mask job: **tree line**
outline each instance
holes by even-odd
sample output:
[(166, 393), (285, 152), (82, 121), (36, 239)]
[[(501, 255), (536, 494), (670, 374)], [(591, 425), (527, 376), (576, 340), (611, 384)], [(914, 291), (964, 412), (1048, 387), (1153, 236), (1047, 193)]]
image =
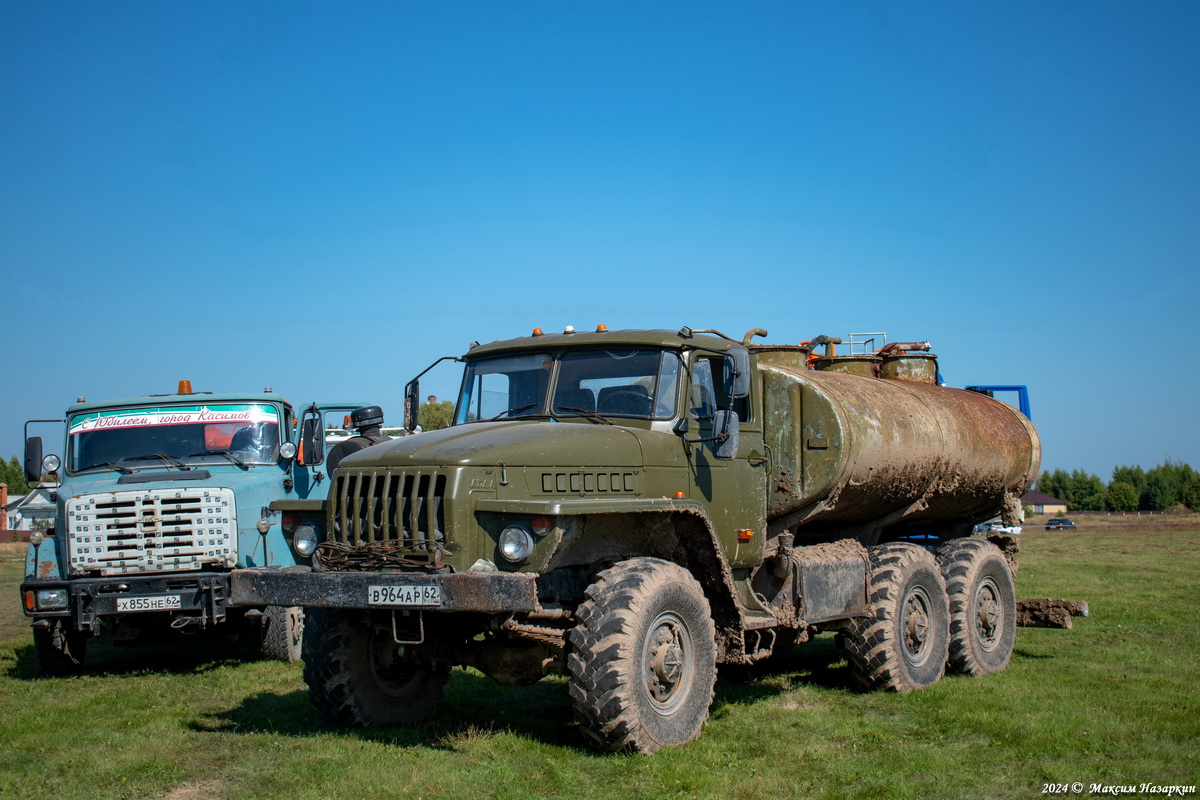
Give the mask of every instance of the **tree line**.
[(0, 461), (0, 483), (7, 484), (10, 495), (22, 495), (29, 493), (29, 487), (24, 477), (24, 469), (15, 454), (8, 462)]
[(1062, 469), (1042, 473), (1035, 487), (1038, 491), (1065, 501), (1071, 511), (1163, 511), (1183, 505), (1193, 511), (1200, 511), (1200, 474), (1189, 465), (1168, 461), (1147, 471), (1139, 466), (1121, 466), (1114, 468), (1111, 479), (1107, 485), (1097, 476), (1078, 469), (1069, 473)]

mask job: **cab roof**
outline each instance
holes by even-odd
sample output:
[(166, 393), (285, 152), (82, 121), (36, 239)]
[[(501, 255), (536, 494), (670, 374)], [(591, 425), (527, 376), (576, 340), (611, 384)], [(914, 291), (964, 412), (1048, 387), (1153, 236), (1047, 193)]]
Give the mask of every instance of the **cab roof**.
[(472, 347), (464, 357), (469, 359), (508, 351), (534, 349), (557, 349), (567, 347), (603, 347), (612, 346), (678, 348), (701, 347), (708, 350), (725, 351), (742, 345), (721, 337), (705, 333), (684, 334), (685, 329), (678, 330), (656, 329), (624, 329), (611, 331), (605, 330), (534, 334), (529, 336), (497, 341)]
[(163, 405), (211, 405), (233, 403), (277, 403), (287, 407), (291, 405), (283, 396), (273, 393), (220, 393), (194, 392), (185, 394), (178, 393), (125, 398), (88, 402), (78, 402), (69, 406), (66, 413), (69, 415), (87, 411), (115, 408), (142, 407), (153, 407)]

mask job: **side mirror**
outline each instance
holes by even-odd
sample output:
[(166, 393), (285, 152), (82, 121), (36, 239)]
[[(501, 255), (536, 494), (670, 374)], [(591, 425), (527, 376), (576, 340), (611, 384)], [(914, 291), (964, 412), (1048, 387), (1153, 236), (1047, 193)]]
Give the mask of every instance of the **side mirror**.
[(715, 458), (722, 460), (731, 460), (736, 457), (739, 445), (739, 419), (735, 411), (728, 410), (717, 410), (713, 415), (712, 436), (695, 439), (686, 439), (689, 428), (688, 420), (684, 418), (677, 421), (673, 427), (673, 432), (683, 437), (683, 441), (690, 443), (700, 443), (709, 442), (713, 443), (712, 453)]
[(406, 385), (404, 393), (404, 427), (406, 431), (410, 433), (414, 432), (418, 424), (418, 420), (420, 405), (420, 396), (419, 379), (414, 379)]
[(318, 465), (324, 461), (324, 432), (320, 410), (314, 406), (305, 411), (301, 425), (299, 463), (306, 466)]
[(714, 413), (712, 439), (714, 443), (713, 454), (715, 458), (722, 460), (730, 460), (736, 457), (739, 444), (739, 419), (735, 411), (728, 410), (719, 410)]
[(746, 398), (750, 392), (750, 365), (749, 352), (743, 348), (734, 348), (726, 353), (724, 360), (724, 382), (727, 395), (731, 400)]
[(25, 480), (30, 484), (41, 480), (42, 474), (43, 450), (42, 440), (40, 436), (26, 438), (24, 456), (24, 472)]

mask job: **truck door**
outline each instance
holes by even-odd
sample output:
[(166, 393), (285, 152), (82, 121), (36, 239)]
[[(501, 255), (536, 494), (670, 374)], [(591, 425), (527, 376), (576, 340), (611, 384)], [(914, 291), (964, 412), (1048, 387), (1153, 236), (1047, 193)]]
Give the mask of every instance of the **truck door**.
[(766, 507), (767, 464), (760, 415), (751, 412), (757, 405), (758, 386), (752, 384), (750, 398), (731, 399), (725, 392), (724, 361), (719, 355), (697, 352), (691, 364), (687, 411), (690, 431), (697, 431), (687, 439), (710, 439), (713, 435), (713, 411), (732, 410), (738, 413), (740, 433), (738, 450), (734, 459), (722, 460), (714, 456), (715, 442), (705, 441), (690, 444), (689, 461), (691, 498), (705, 504), (721, 545), (731, 566), (751, 566), (761, 562), (766, 532), (765, 512)]
[(327, 438), (327, 431), (340, 429), (344, 420), (353, 410), (370, 404), (340, 402), (336, 403), (313, 403), (304, 410), (300, 418), (298, 440), (294, 442), (298, 449), (297, 468), (294, 472), (298, 497), (305, 498), (325, 479), (324, 464), (330, 444)]

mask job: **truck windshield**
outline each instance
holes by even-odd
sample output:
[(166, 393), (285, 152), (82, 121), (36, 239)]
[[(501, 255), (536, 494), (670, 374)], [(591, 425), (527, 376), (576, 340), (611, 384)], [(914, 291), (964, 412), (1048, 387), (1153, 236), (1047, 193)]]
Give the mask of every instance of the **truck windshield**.
[(456, 413), (456, 424), (540, 413), (549, 384), (552, 358), (549, 352), (490, 357), (468, 363)]
[(572, 350), (479, 358), (468, 363), (457, 408), (456, 424), (478, 421), (529, 416), (586, 416), (605, 420), (609, 417), (652, 419), (668, 419), (674, 416), (681, 368), (679, 356), (675, 352), (648, 348), (631, 348), (614, 350)]
[(273, 463), (278, 460), (279, 432), (279, 412), (274, 406), (265, 404), (217, 404), (205, 406), (189, 405), (138, 408), (108, 409), (77, 414), (68, 423), (68, 470), (77, 472), (98, 468), (115, 468), (121, 471), (150, 468), (181, 468), (195, 465)]

